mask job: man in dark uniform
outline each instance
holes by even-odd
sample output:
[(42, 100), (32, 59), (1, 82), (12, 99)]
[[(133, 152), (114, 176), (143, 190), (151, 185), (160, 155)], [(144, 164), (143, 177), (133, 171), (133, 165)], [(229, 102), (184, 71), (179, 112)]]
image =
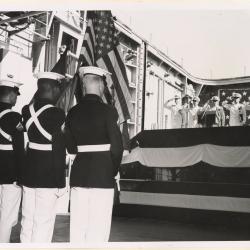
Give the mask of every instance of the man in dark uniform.
[(17, 82), (13, 75), (8, 74), (0, 79), (0, 162), (1, 160), (0, 169), (0, 243), (7, 243), (10, 241), (11, 229), (17, 222), (18, 218), (18, 214), (21, 198), (21, 188), (15, 183), (19, 181), (20, 168), (24, 158), (24, 139), (21, 115), (19, 113), (12, 111), (12, 107), (16, 104), (17, 97), (20, 93), (18, 88), (21, 84)]
[(60, 93), (60, 81), (65, 77), (59, 74), (50, 72), (42, 72), (38, 74), (38, 89), (35, 95), (34, 100), (31, 104), (23, 107), (22, 113), (25, 127), (28, 137), (28, 141), (26, 163), (22, 173), (23, 195), (22, 209), (21, 234), (20, 236), (21, 242), (51, 242), (52, 238), (56, 213), (56, 203), (58, 198), (62, 193), (65, 187), (65, 152), (66, 150), (61, 129), (65, 119), (65, 114), (62, 110), (54, 106)]
[(122, 156), (123, 150), (121, 133), (117, 125), (118, 113), (113, 107), (103, 103), (102, 98), (104, 90), (104, 80), (105, 76), (108, 72), (96, 67), (80, 67), (79, 74), (82, 80), (86, 95), (81, 102), (71, 109), (67, 116), (65, 124), (65, 132), (67, 140), (67, 149), (70, 154), (77, 154), (73, 163), (70, 177), (71, 195), (70, 238), (70, 242), (107, 242), (109, 238), (111, 223), (115, 181), (114, 177), (117, 175)]
[(225, 115), (223, 107), (219, 105), (219, 97), (217, 96), (213, 96), (211, 99), (210, 104), (208, 106), (207, 112), (214, 112), (215, 114), (215, 120), (213, 125), (212, 123), (212, 127), (220, 127), (225, 126)]

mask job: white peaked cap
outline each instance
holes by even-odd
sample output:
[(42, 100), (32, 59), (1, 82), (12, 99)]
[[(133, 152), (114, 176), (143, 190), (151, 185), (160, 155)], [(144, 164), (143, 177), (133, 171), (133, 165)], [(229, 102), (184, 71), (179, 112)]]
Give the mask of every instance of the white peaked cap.
[(213, 96), (211, 99), (211, 100), (215, 100), (219, 101), (219, 97), (217, 96)]
[(50, 79), (54, 80), (59, 81), (65, 78), (65, 76), (58, 73), (52, 72), (40, 72), (36, 74), (37, 79)]
[(22, 85), (24, 85), (20, 82), (19, 82), (15, 76), (15, 75), (7, 73), (0, 76), (0, 86), (5, 86), (15, 88), (15, 87), (19, 88)]
[(80, 67), (79, 69), (79, 73), (80, 77), (82, 77), (87, 74), (97, 75), (98, 76), (102, 76), (111, 75), (111, 73), (101, 68), (93, 66), (88, 66), (84, 67)]
[(242, 98), (242, 95), (239, 93), (233, 93), (232, 97), (233, 95), (233, 97)]

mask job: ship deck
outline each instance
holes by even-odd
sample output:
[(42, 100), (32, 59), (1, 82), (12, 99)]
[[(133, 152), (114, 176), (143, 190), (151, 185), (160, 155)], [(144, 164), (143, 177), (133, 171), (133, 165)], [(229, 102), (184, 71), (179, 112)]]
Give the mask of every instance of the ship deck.
[[(246, 228), (238, 228), (233, 225), (229, 226), (217, 225), (190, 224), (163, 220), (140, 218), (113, 217), (110, 241), (113, 242), (146, 242), (169, 241), (245, 241), (250, 240), (249, 230)], [(58, 215), (56, 219), (55, 228), (53, 238), (53, 242), (69, 242), (69, 215)], [(20, 225), (20, 221), (13, 229), (11, 237), (11, 242), (15, 243), (19, 242)]]

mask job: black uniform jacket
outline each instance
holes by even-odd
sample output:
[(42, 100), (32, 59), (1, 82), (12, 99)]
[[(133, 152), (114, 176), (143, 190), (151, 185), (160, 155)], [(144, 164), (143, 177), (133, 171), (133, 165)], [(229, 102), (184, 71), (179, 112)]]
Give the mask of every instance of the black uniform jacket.
[[(65, 187), (65, 166), (66, 148), (63, 134), (61, 128), (65, 120), (65, 116), (64, 111), (56, 107), (50, 107), (43, 112), (39, 115), (38, 119), (41, 125), (48, 133), (52, 135), (52, 142), (45, 138), (39, 131), (33, 122), (27, 132), (28, 136), (30, 142), (41, 144), (52, 144), (52, 151), (44, 151), (27, 148), (26, 162), (25, 166), (22, 170), (22, 184), (29, 187), (36, 188), (61, 188)], [(45, 99), (35, 99), (34, 106), (35, 112), (45, 105), (51, 104), (49, 100)], [(27, 104), (23, 108), (22, 113), (25, 126), (31, 115)]]
[[(22, 166), (24, 159), (24, 138), (22, 128), (22, 118), (20, 114), (16, 112), (12, 112), (4, 115), (0, 120), (0, 125), (1, 129), (12, 137), (12, 143), (5, 138), (0, 134), (0, 144), (8, 144), (6, 145), (12, 144), (14, 150), (0, 150), (0, 184), (10, 184), (16, 181), (19, 181), (20, 174), (20, 170)], [(11, 109), (11, 105), (6, 103), (0, 102), (0, 112), (1, 112), (7, 109)]]
[[(102, 102), (102, 99), (98, 96), (93, 94), (89, 94), (84, 97), (82, 101), (70, 110), (67, 116), (65, 124), (65, 130), (68, 152), (71, 154), (77, 154), (72, 167), (71, 171), (70, 186), (75, 187), (110, 188), (114, 188), (115, 180), (114, 178), (117, 174), (121, 162), (123, 150), (121, 133), (117, 125), (118, 115), (116, 110), (112, 107)], [(77, 153), (77, 146), (82, 145), (98, 145), (100, 144), (111, 144), (111, 148), (109, 151), (87, 152), (83, 152)]]

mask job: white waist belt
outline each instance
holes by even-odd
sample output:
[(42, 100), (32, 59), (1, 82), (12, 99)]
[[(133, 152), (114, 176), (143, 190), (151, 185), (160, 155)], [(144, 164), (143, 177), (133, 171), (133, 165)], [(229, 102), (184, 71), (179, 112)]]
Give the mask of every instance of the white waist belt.
[(109, 151), (110, 149), (110, 144), (101, 144), (99, 145), (83, 145), (77, 146), (78, 152), (92, 152), (105, 151)]
[(28, 146), (31, 150), (32, 149), (44, 151), (52, 151), (52, 144), (41, 144), (30, 142), (29, 141)]
[(10, 144), (0, 144), (0, 150), (13, 150), (13, 146)]

